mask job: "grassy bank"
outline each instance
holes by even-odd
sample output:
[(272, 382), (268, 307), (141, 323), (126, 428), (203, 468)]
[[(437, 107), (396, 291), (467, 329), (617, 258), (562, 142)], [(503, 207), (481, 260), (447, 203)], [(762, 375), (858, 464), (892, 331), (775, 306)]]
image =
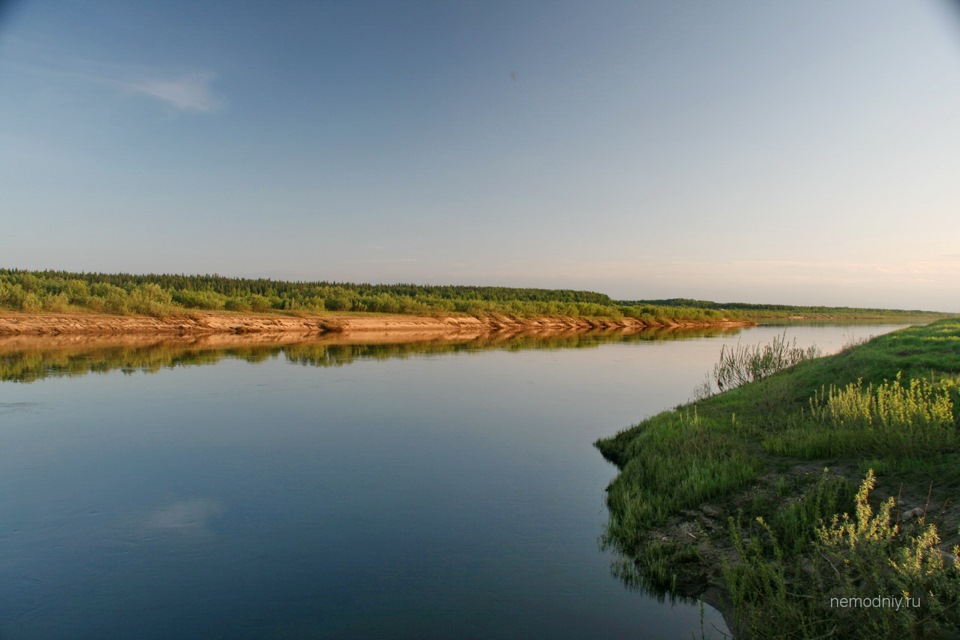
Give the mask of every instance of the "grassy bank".
[[(826, 358), (813, 358), (784, 343), (724, 353), (713, 374), (713, 382), (726, 381), (728, 391), (714, 395), (702, 389), (698, 401), (658, 415), (595, 445), (621, 472), (608, 488), (609, 524), (604, 540), (620, 557), (616, 570), (624, 580), (661, 594), (694, 596), (718, 589), (733, 627), (744, 637), (933, 637), (942, 630), (960, 631), (960, 578), (952, 555), (960, 523), (960, 441), (957, 418), (960, 411), (960, 320), (950, 319), (881, 336)], [(916, 607), (870, 606), (840, 606), (851, 598), (904, 597), (904, 592), (919, 600)]]

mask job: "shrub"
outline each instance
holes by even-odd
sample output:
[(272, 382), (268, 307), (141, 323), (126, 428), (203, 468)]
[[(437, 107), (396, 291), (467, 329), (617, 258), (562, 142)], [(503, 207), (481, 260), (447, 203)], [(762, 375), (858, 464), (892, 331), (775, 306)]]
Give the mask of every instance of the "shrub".
[(20, 307), (23, 311), (34, 312), (42, 310), (43, 306), (41, 298), (36, 294), (32, 292), (28, 292), (23, 295), (20, 302)]
[(138, 313), (148, 315), (161, 315), (169, 311), (172, 303), (172, 296), (158, 285), (153, 283), (145, 283), (139, 285), (129, 293), (127, 302), (129, 310)]
[(273, 308), (273, 302), (270, 298), (260, 295), (255, 294), (250, 297), (250, 306), (252, 311), (259, 312), (264, 312)]
[(247, 312), (251, 311), (252, 307), (249, 300), (245, 298), (231, 298), (226, 301), (224, 307), (227, 310), (232, 311)]
[(112, 287), (104, 294), (104, 310), (114, 314), (123, 315), (129, 313), (129, 306), (126, 291), (118, 287)]
[(90, 291), (87, 283), (81, 280), (72, 279), (68, 281), (64, 292), (67, 296), (69, 303), (76, 305), (86, 305), (90, 295)]
[(204, 291), (182, 290), (174, 293), (172, 297), (175, 302), (187, 308), (214, 310), (224, 309), (227, 299), (226, 295), (211, 291)]
[(16, 309), (22, 309), (24, 299), (27, 293), (19, 284), (13, 283), (6, 283), (0, 282), (0, 303), (4, 306)]
[(325, 308), (332, 311), (349, 311), (351, 308), (351, 304), (350, 300), (344, 297), (330, 297), (325, 300)]
[(67, 309), (69, 301), (67, 294), (61, 292), (55, 295), (47, 294), (43, 296), (42, 303), (43, 309), (47, 311), (62, 312)]

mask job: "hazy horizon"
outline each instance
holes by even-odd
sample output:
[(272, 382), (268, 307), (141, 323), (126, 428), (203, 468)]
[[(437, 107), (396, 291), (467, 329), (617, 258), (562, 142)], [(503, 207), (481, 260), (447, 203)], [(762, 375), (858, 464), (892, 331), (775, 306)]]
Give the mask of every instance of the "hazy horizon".
[(952, 1), (809, 3), (530, 2), (276, 3), (259, 7), (222, 2), (150, 4), (115, 2), (24, 0), (0, 5), (0, 214), (0, 267), (98, 272), (179, 273), (317, 281), (482, 285), (595, 290), (617, 299), (691, 298), (718, 301), (960, 311), (960, 161), (960, 22)]

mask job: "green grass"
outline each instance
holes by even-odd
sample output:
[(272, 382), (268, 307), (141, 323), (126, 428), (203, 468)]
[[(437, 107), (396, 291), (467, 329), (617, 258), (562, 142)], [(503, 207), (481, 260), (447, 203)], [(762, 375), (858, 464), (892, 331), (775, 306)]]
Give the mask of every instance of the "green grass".
[[(724, 564), (724, 575), (734, 613), (734, 628), (749, 638), (927, 638), (950, 637), (958, 630), (957, 610), (960, 605), (960, 567), (956, 562), (957, 547), (950, 558), (939, 547), (941, 542), (937, 526), (921, 518), (905, 525), (897, 524), (894, 497), (872, 506), (869, 496), (877, 484), (873, 471), (868, 472), (849, 508), (829, 516), (829, 507), (817, 519), (804, 518), (804, 540), (792, 548), (783, 544), (784, 535), (760, 517), (747, 527), (731, 518), (730, 536), (736, 559)], [(882, 606), (843, 606), (843, 602), (865, 598)]]
[(611, 525), (613, 537), (629, 542), (624, 548), (632, 548), (637, 541), (632, 536), (646, 528), (659, 524), (678, 511), (700, 505), (705, 501), (733, 490), (752, 480), (762, 466), (755, 455), (739, 446), (738, 426), (735, 420), (722, 424), (702, 420), (693, 412), (684, 410), (661, 414), (646, 422), (639, 431), (631, 431), (612, 440), (599, 442), (598, 446), (605, 457), (621, 465), (621, 472), (608, 489), (608, 505), (611, 511)]
[[(674, 560), (696, 566), (687, 568), (720, 579), (720, 567), (727, 558), (726, 584), (745, 620), (768, 623), (770, 614), (789, 621), (782, 633), (758, 637), (796, 637), (849, 627), (821, 602), (805, 603), (814, 593), (825, 594), (842, 583), (850, 594), (865, 583), (861, 574), (828, 584), (818, 572), (828, 556), (833, 562), (854, 562), (848, 555), (841, 558), (818, 536), (828, 522), (853, 508), (853, 488), (868, 469), (877, 469), (888, 495), (899, 492), (915, 503), (929, 498), (942, 505), (944, 529), (953, 535), (960, 524), (960, 513), (949, 500), (960, 486), (960, 434), (958, 430), (958, 374), (960, 370), (960, 320), (953, 318), (884, 335), (829, 357), (806, 360), (784, 370), (654, 417), (595, 445), (621, 471), (608, 488), (609, 523), (603, 540), (620, 554), (619, 566), (632, 565), (634, 573), (651, 572), (650, 584), (664, 585), (665, 564)], [(677, 533), (706, 502), (713, 511), (747, 520), (746, 531), (737, 526), (732, 538), (723, 531), (711, 533), (712, 555), (695, 562), (682, 550), (693, 543)], [(907, 584), (907, 577), (890, 577), (886, 568), (926, 553), (931, 556), (929, 529), (911, 537), (901, 532), (888, 545), (861, 559), (860, 571), (886, 577), (883, 585)], [(958, 619), (940, 615), (936, 597), (953, 598), (942, 573), (928, 579), (943, 593), (931, 595), (929, 612), (939, 626), (957, 629)], [(874, 631), (902, 630), (899, 621), (884, 618), (862, 628)], [(672, 583), (683, 582), (683, 566), (672, 565)], [(831, 474), (813, 481), (811, 469), (833, 468)], [(763, 348), (752, 354), (762, 358)]]
[(809, 419), (799, 421), (797, 426), (765, 438), (763, 444), (765, 449), (779, 455), (810, 459), (849, 455), (891, 457), (900, 459), (911, 456), (932, 455), (955, 450), (957, 445), (955, 397), (957, 388), (957, 377), (946, 377), (934, 382), (915, 377), (905, 384), (899, 371), (894, 380), (865, 385), (861, 379), (843, 386), (832, 385), (823, 387), (810, 398)]

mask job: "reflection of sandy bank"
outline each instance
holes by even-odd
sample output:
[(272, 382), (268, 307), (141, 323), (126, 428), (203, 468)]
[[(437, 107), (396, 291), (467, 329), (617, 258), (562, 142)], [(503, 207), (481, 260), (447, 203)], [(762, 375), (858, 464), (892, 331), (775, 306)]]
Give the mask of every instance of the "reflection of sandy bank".
[(61, 336), (70, 335), (124, 335), (181, 336), (258, 334), (261, 341), (273, 341), (272, 334), (297, 333), (300, 340), (309, 335), (339, 333), (359, 337), (365, 334), (381, 334), (404, 333), (403, 341), (409, 341), (413, 335), (428, 335), (432, 338), (448, 336), (452, 337), (477, 336), (493, 332), (553, 332), (610, 329), (637, 331), (654, 326), (690, 327), (697, 326), (747, 326), (755, 323), (740, 321), (713, 323), (670, 323), (666, 325), (650, 325), (631, 318), (615, 320), (598, 318), (550, 317), (521, 318), (512, 316), (490, 316), (482, 318), (467, 316), (423, 316), (376, 314), (352, 315), (296, 316), (270, 314), (238, 314), (211, 312), (193, 312), (184, 315), (159, 318), (140, 316), (116, 316), (87, 313), (61, 314), (28, 314), (1, 312), (0, 317), (0, 336), (21, 335)]
[(94, 335), (77, 334), (0, 336), (0, 381), (30, 382), (52, 376), (76, 376), (113, 370), (154, 372), (173, 367), (214, 364), (225, 358), (238, 359), (254, 363), (276, 357), (283, 357), (290, 362), (321, 367), (346, 365), (361, 359), (379, 359), (499, 349), (506, 350), (588, 348), (611, 342), (634, 342), (689, 339), (740, 331), (733, 327), (683, 328), (672, 327), (655, 329), (595, 329), (585, 330), (541, 328), (523, 331), (504, 329), (499, 330), (440, 332), (394, 331), (373, 331), (314, 334), (293, 331), (237, 334), (222, 333), (176, 336), (134, 334)]
[(722, 333), (736, 330), (737, 326), (695, 327), (674, 326), (650, 329), (637, 327), (621, 329), (611, 328), (576, 329), (564, 328), (477, 329), (471, 330), (426, 331), (406, 330), (402, 331), (374, 330), (327, 333), (316, 333), (292, 331), (245, 333), (218, 333), (175, 335), (146, 335), (141, 333), (92, 335), (79, 333), (50, 335), (21, 334), (17, 335), (0, 335), (0, 354), (33, 351), (82, 351), (117, 348), (162, 348), (207, 350), (212, 349), (228, 349), (232, 347), (279, 346), (306, 343), (318, 345), (362, 345), (424, 343), (461, 343), (474, 342), (485, 345), (499, 344), (519, 339), (574, 339), (578, 337), (614, 338), (644, 334), (656, 339)]

